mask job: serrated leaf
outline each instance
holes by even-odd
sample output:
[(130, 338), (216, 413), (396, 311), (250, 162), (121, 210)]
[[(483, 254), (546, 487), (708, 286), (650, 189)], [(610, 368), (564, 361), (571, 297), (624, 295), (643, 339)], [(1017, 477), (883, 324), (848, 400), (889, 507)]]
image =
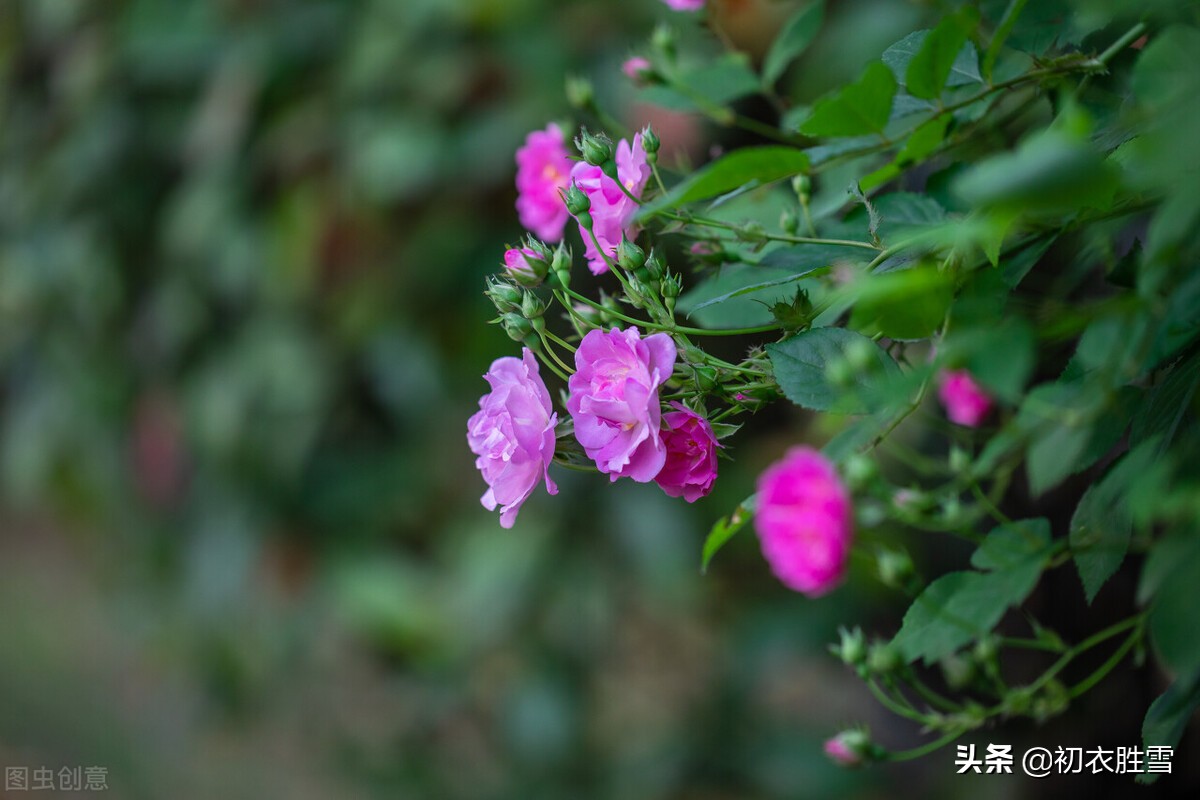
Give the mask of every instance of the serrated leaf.
[(993, 35), (984, 58), (982, 73), (990, 80), (993, 68), (1000, 51), (1012, 30), (1026, 4), (1027, 0), (1011, 0)]
[(802, 150), (784, 146), (762, 146), (739, 149), (712, 162), (674, 187), (665, 195), (642, 207), (637, 219), (644, 219), (661, 210), (717, 196), (738, 188), (749, 181), (757, 181), (763, 184), (804, 173), (809, 169), (809, 159)]
[(791, 17), (773, 43), (764, 61), (762, 72), (764, 80), (767, 84), (775, 83), (789, 64), (803, 53), (813, 41), (823, 22), (824, 4), (823, 0), (818, 0), (802, 8)]
[(882, 62), (872, 62), (857, 81), (817, 101), (809, 117), (800, 127), (801, 132), (808, 135), (826, 137), (857, 136), (870, 133), (882, 134), (890, 116), (892, 102), (897, 86), (890, 70)]
[(1134, 446), (1156, 436), (1160, 437), (1160, 452), (1169, 446), (1185, 417), (1193, 408), (1193, 399), (1200, 384), (1200, 353), (1175, 364), (1164, 380), (1146, 395), (1132, 423), (1130, 442)]
[[(882, 60), (894, 74), (896, 80), (903, 85), (907, 79), (907, 73), (913, 59), (921, 49), (926, 39), (930, 34), (929, 29), (914, 32), (887, 48), (882, 55)], [(961, 47), (952, 64), (944, 86), (953, 87), (980, 82), (981, 78), (978, 69), (977, 55), (972, 44), (968, 42)]]
[(1069, 538), (1075, 564), (1083, 586), (1087, 602), (1091, 604), (1099, 590), (1117, 570), (1124, 559), (1132, 534), (1132, 520), (1126, 508), (1118, 504), (1110, 504), (1110, 499), (1098, 484), (1089, 488), (1082, 497), (1072, 517)]
[(712, 559), (719, 550), (753, 518), (756, 500), (756, 495), (751, 495), (734, 509), (729, 516), (719, 519), (712, 527), (704, 542), (702, 553), (701, 573), (705, 574)]
[(793, 270), (796, 274), (806, 274), (814, 270), (841, 262), (862, 260), (852, 247), (808, 244), (779, 247), (767, 253), (760, 260), (758, 266), (764, 268)]
[(793, 403), (812, 410), (825, 411), (835, 410), (842, 413), (858, 413), (867, 409), (863, 397), (872, 380), (870, 372), (854, 374), (848, 387), (840, 388), (831, 384), (826, 373), (830, 362), (846, 360), (847, 352), (851, 347), (864, 348), (877, 373), (884, 377), (900, 373), (899, 369), (891, 357), (867, 337), (841, 328), (821, 327), (802, 332), (782, 342), (766, 345), (766, 351), (771, 361), (776, 379), (784, 393)]
[(697, 304), (688, 312), (688, 316), (705, 309), (751, 293), (774, 287), (786, 285), (802, 279), (818, 268), (814, 268), (807, 271), (792, 275), (752, 284), (733, 290)]
[(984, 539), (971, 557), (971, 565), (981, 570), (1026, 569), (1032, 563), (1041, 568), (1051, 544), (1051, 531), (1049, 521), (1043, 517), (1016, 521), (996, 527)]
[(972, 9), (965, 9), (960, 13), (945, 17), (923, 40), (919, 49), (912, 57), (905, 70), (905, 84), (909, 93), (916, 97), (932, 100), (939, 98), (949, 79), (952, 69), (957, 67), (960, 75), (976, 81), (980, 80), (974, 47), (966, 40), (970, 30), (978, 24), (978, 14)]
[[(772, 303), (788, 299), (790, 292), (788, 285), (793, 274), (790, 270), (740, 264), (725, 266), (715, 275), (705, 280), (679, 298), (676, 310), (705, 327), (741, 327), (767, 324), (772, 318), (769, 307)], [(731, 294), (750, 286), (776, 281), (781, 280), (783, 285), (762, 287), (738, 296), (730, 296), (723, 302), (695, 311), (696, 307), (714, 298)]]
[(1196, 636), (1195, 607), (1196, 587), (1200, 585), (1200, 552), (1194, 550), (1190, 557), (1173, 568), (1165, 578), (1157, 593), (1155, 603), (1149, 618), (1149, 627), (1156, 650), (1166, 666), (1177, 673), (1189, 673), (1200, 668), (1200, 636)]
[(727, 54), (721, 58), (685, 72), (678, 79), (687, 88), (686, 94), (665, 86), (653, 86), (642, 89), (638, 98), (644, 102), (677, 111), (711, 111), (723, 109), (729, 103), (760, 91), (762, 87), (759, 79), (744, 56), (736, 54)]

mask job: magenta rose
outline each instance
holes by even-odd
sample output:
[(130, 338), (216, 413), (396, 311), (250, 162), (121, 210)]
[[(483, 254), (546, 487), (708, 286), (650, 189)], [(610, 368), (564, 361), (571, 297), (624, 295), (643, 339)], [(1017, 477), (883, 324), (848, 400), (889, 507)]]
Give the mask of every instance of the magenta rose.
[(480, 500), (489, 511), (501, 506), (500, 524), (506, 528), (511, 528), (521, 506), (539, 482), (544, 480), (548, 494), (557, 494), (557, 487), (548, 474), (548, 468), (555, 451), (555, 426), (557, 421), (546, 386), (540, 377), (538, 364), (529, 348), (523, 348), (522, 358), (504, 357), (495, 360), (485, 377), (492, 390), (480, 399), (480, 409), (468, 422), (468, 445), (477, 456), (476, 465), (489, 487)]
[(527, 136), (525, 144), (516, 151), (517, 172), (516, 183), (518, 194), (516, 206), (522, 226), (543, 240), (550, 242), (560, 241), (569, 216), (559, 192), (567, 187), (572, 167), (562, 130), (555, 124), (551, 124), (543, 131), (534, 131)]
[(671, 497), (682, 497), (690, 503), (709, 494), (717, 476), (717, 448), (721, 447), (708, 420), (677, 402), (671, 402), (671, 406), (677, 410), (662, 415), (665, 427), (662, 437), (666, 451), (665, 464), (655, 478), (655, 482)]
[(661, 333), (642, 338), (636, 328), (614, 329), (608, 332), (593, 329), (583, 339), (575, 355), (576, 372), (569, 380), (569, 396), (567, 407), (574, 421), (576, 438), (601, 472), (609, 474), (611, 480), (627, 476), (638, 482), (651, 482), (663, 467), (667, 453), (660, 429), (661, 418), (659, 388), (671, 375), (676, 356), (675, 344), (669, 335)]
[(938, 394), (940, 400), (946, 409), (947, 415), (952, 422), (969, 427), (977, 427), (991, 410), (993, 404), (990, 395), (978, 385), (967, 370), (945, 370), (940, 374)]
[[(620, 186), (599, 167), (579, 161), (574, 166), (569, 177), (589, 199), (594, 234), (604, 254), (613, 259), (623, 236), (632, 240), (638, 234), (632, 220), (638, 209), (638, 204), (622, 190)], [(615, 156), (618, 178), (631, 195), (639, 197), (651, 174), (639, 132), (634, 137), (632, 145), (623, 138), (617, 145)], [(608, 266), (592, 238), (581, 224), (580, 233), (584, 242), (590, 271), (597, 275), (607, 272)]]
[(678, 11), (694, 11), (702, 9), (705, 4), (705, 0), (662, 0), (671, 8)]
[(769, 467), (758, 478), (755, 522), (764, 555), (774, 574), (788, 587), (812, 597), (823, 595), (836, 586), (845, 573), (853, 534), (850, 498), (832, 463), (817, 451), (807, 447), (794, 447), (783, 458)]

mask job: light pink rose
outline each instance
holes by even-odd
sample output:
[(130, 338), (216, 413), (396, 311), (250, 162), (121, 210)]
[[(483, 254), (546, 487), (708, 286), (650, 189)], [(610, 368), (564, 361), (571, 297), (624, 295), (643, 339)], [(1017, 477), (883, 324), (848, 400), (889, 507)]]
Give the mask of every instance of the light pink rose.
[(629, 477), (638, 482), (652, 481), (663, 467), (667, 453), (660, 429), (661, 418), (659, 388), (671, 375), (676, 356), (676, 346), (668, 334), (660, 333), (643, 338), (635, 327), (624, 330), (615, 328), (608, 332), (593, 329), (583, 339), (575, 355), (576, 372), (569, 380), (569, 396), (567, 407), (574, 421), (576, 438), (601, 472), (608, 474), (613, 481), (620, 477)]
[(757, 507), (755, 521), (764, 556), (776, 576), (788, 587), (812, 597), (823, 595), (835, 587), (845, 573), (853, 535), (850, 496), (831, 462), (817, 451), (807, 447), (795, 447), (761, 474), (757, 483)]
[(711, 490), (717, 476), (717, 448), (721, 447), (708, 420), (677, 402), (671, 402), (671, 406), (677, 410), (663, 414), (663, 420), (666, 430), (661, 434), (666, 450), (665, 464), (654, 480), (668, 496), (683, 497), (690, 503), (708, 494)]
[(516, 151), (517, 172), (516, 183), (518, 194), (516, 205), (521, 225), (544, 241), (557, 242), (562, 239), (563, 231), (569, 216), (559, 193), (568, 186), (572, 165), (566, 146), (563, 131), (555, 124), (551, 124), (543, 131), (534, 131), (527, 136), (525, 144)]
[(557, 421), (546, 386), (540, 377), (538, 364), (529, 348), (523, 348), (522, 358), (504, 357), (495, 360), (485, 377), (492, 390), (480, 399), (480, 410), (469, 419), (467, 437), (470, 448), (477, 456), (476, 465), (489, 487), (480, 500), (489, 511), (501, 506), (500, 524), (506, 528), (511, 528), (522, 504), (530, 495), (540, 480), (544, 480), (548, 493), (554, 495), (559, 490), (548, 474), (548, 468), (555, 451), (555, 426)]
[(671, 8), (678, 11), (694, 11), (702, 9), (705, 4), (705, 0), (662, 0)]
[(946, 409), (947, 415), (952, 422), (969, 427), (977, 427), (993, 407), (992, 398), (975, 381), (967, 370), (944, 370), (939, 377), (938, 397)]
[[(594, 234), (605, 254), (613, 258), (623, 236), (633, 241), (639, 231), (631, 222), (638, 209), (638, 204), (623, 191), (616, 181), (604, 174), (602, 168), (579, 161), (574, 166), (569, 177), (589, 199)], [(629, 193), (636, 197), (640, 196), (651, 174), (639, 132), (634, 137), (632, 145), (623, 139), (618, 143), (615, 154), (618, 178)], [(581, 224), (580, 233), (584, 242), (590, 271), (597, 275), (607, 272), (608, 266), (589, 234)]]

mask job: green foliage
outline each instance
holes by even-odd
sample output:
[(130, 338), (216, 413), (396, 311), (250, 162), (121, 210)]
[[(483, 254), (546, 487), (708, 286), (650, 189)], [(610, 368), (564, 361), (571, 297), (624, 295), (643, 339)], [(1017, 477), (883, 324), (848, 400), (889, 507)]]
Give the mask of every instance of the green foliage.
[(821, 327), (802, 332), (781, 342), (768, 345), (766, 349), (771, 361), (775, 378), (784, 394), (794, 403), (808, 409), (844, 413), (858, 413), (866, 408), (866, 391), (874, 381), (898, 372), (895, 362), (868, 338), (843, 328)]
[(882, 62), (874, 62), (867, 67), (858, 80), (822, 99), (815, 104), (810, 115), (799, 128), (802, 133), (813, 136), (847, 137), (871, 133), (882, 134), (889, 118), (897, 85), (889, 69)]

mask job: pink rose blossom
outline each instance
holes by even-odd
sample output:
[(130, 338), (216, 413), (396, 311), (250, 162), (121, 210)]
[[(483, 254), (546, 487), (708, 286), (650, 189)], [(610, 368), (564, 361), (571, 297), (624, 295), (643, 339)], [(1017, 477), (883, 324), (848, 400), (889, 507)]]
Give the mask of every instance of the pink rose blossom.
[(944, 370), (939, 377), (938, 397), (946, 409), (947, 415), (952, 422), (969, 427), (977, 427), (992, 408), (992, 398), (975, 381), (967, 370)]
[[(631, 221), (639, 205), (623, 191), (616, 181), (604, 174), (602, 168), (579, 161), (574, 166), (569, 177), (589, 199), (595, 237), (605, 254), (613, 257), (622, 237), (634, 239), (638, 231)], [(640, 196), (651, 174), (642, 142), (641, 133), (634, 136), (632, 145), (624, 139), (618, 143), (615, 155), (618, 178), (631, 195)], [(580, 233), (585, 245), (589, 268), (593, 274), (599, 275), (607, 271), (608, 266), (589, 233), (580, 225)]]
[(702, 9), (705, 4), (705, 0), (663, 0), (669, 7), (677, 11), (696, 11)]
[(646, 81), (642, 74), (652, 71), (652, 65), (646, 58), (638, 56), (634, 56), (627, 59), (622, 65), (621, 69), (626, 76), (637, 85), (641, 85)]
[(853, 534), (850, 498), (832, 463), (817, 451), (807, 447), (794, 447), (783, 458), (769, 467), (758, 478), (756, 525), (764, 555), (776, 576), (788, 587), (812, 597), (826, 594), (841, 580), (846, 569)]
[(468, 422), (468, 445), (477, 456), (476, 465), (489, 487), (480, 500), (489, 511), (501, 505), (500, 523), (505, 528), (511, 528), (522, 504), (530, 495), (540, 480), (544, 480), (548, 494), (557, 494), (557, 487), (548, 474), (548, 468), (555, 451), (555, 426), (557, 421), (546, 386), (540, 377), (538, 364), (529, 348), (523, 348), (522, 358), (504, 357), (495, 360), (485, 376), (492, 390), (480, 399), (480, 409)]
[(505, 268), (512, 278), (523, 286), (532, 287), (541, 283), (545, 275), (544, 269), (540, 272), (530, 263), (529, 258), (539, 262), (542, 258), (534, 251), (528, 248), (511, 248), (505, 251), (504, 258)]
[(569, 380), (569, 396), (567, 407), (574, 421), (576, 438), (601, 472), (609, 474), (611, 480), (626, 476), (643, 483), (653, 480), (663, 467), (667, 454), (660, 429), (659, 388), (671, 375), (676, 356), (676, 347), (669, 335), (661, 333), (642, 338), (636, 327), (623, 330), (615, 328), (607, 332), (592, 330), (583, 339), (575, 355), (576, 372)]
[(527, 136), (525, 143), (516, 153), (517, 172), (516, 183), (518, 194), (516, 205), (521, 225), (544, 241), (559, 242), (569, 216), (560, 196), (560, 190), (567, 188), (572, 167), (562, 130), (555, 124), (551, 124), (543, 131), (534, 131)]
[(666, 453), (666, 462), (654, 480), (668, 496), (683, 497), (690, 503), (709, 494), (717, 476), (717, 458), (716, 449), (720, 447), (710, 423), (701, 415), (676, 402), (671, 402), (671, 406), (677, 410), (664, 414), (663, 418), (666, 428), (662, 435)]

